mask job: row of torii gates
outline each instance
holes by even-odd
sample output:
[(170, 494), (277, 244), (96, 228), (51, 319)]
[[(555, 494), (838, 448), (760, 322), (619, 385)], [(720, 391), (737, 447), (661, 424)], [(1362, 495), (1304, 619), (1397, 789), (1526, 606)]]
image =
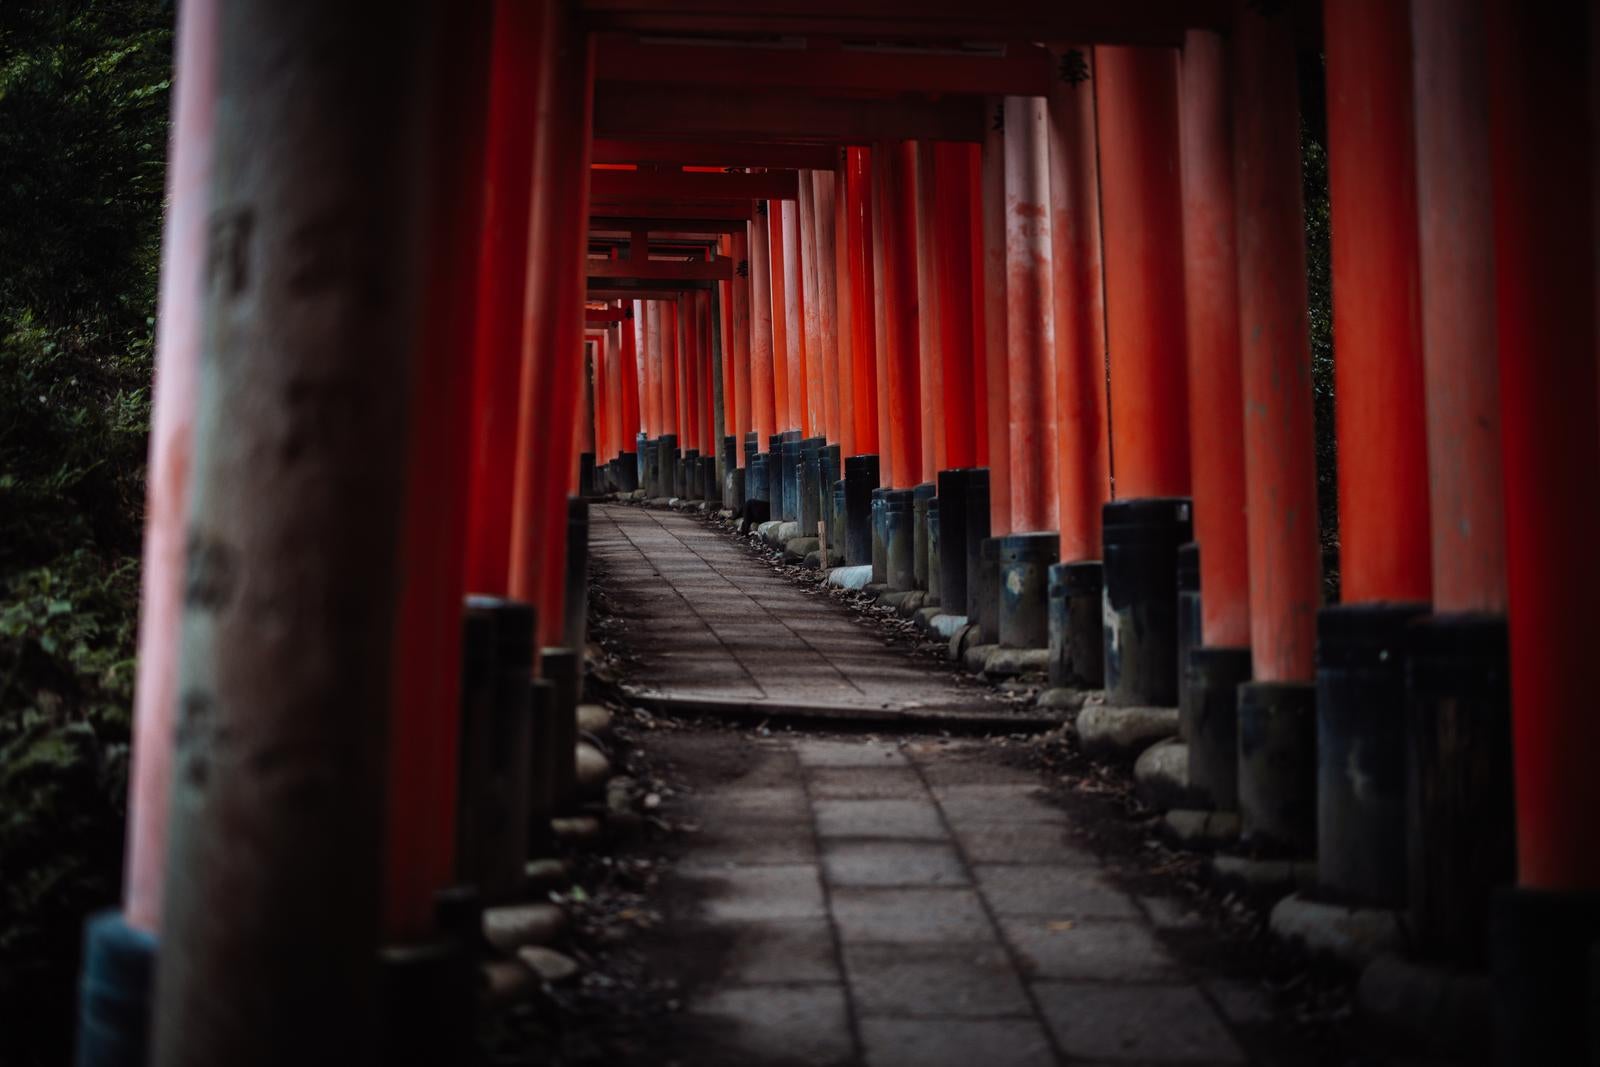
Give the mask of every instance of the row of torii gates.
[[(785, 446), (803, 438), (888, 497), (930, 483), (990, 538), (1045, 532), (1048, 557), (1070, 566), (1106, 560), (1107, 638), (1131, 664), (1171, 589), (1178, 540), (1200, 544), (1201, 645), (1238, 746), (1265, 745), (1260, 781), (1240, 755), (1234, 798), (1267, 844), (1320, 855), (1330, 893), (1379, 905), (1404, 901), (1407, 847), (1434, 840), (1425, 883), (1492, 931), (1504, 1062), (1577, 1062), (1600, 922), (1592, 652), (1582, 617), (1600, 598), (1593, 30), (1584, 3), (1344, 0), (1314, 5), (1213, 2), (491, 0), (330, 5), (184, 0), (180, 28), (157, 370), (127, 891), (123, 912), (90, 928), (83, 1046), (124, 1051), (160, 1063), (359, 1062), (375, 1048), (376, 953), (438, 942), (437, 893), (461, 882), (457, 815), (463, 594), (487, 594), (535, 605), (507, 640), (536, 650), (580, 642), (565, 621), (568, 497), (582, 478), (749, 504), (783, 500)], [(1297, 51), (1324, 52), (1332, 214), (1342, 604), (1324, 608), (1314, 461)], [(1442, 762), (1406, 822), (1405, 723), (1422, 715)], [(1151, 700), (1141, 681), (1112, 699)]]

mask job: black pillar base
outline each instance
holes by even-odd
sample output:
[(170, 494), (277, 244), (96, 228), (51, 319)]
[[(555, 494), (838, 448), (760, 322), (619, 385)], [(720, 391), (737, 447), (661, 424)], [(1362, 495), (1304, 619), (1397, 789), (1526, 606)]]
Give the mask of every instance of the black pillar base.
[(870, 560), (872, 568), (871, 578), (872, 584), (879, 585), (886, 584), (888, 571), (887, 550), (883, 497), (890, 490), (882, 488), (873, 488), (870, 493), (870, 511), (871, 541)]
[(818, 537), (818, 526), (824, 519), (823, 455), (827, 447), (825, 439), (817, 436), (800, 441), (800, 476), (797, 482), (798, 496), (795, 510), (801, 537)]
[(939, 497), (935, 495), (927, 501), (926, 518), (928, 564), (928, 588), (924, 606), (943, 606), (944, 598), (942, 581), (943, 575), (943, 551), (941, 529), (941, 516), (942, 505)]
[(1515, 839), (1507, 624), (1503, 616), (1484, 613), (1427, 616), (1413, 623), (1408, 634), (1406, 734), (1408, 895), (1414, 936), (1422, 951), (1435, 959), (1481, 967), (1487, 950), (1485, 934), (1491, 891), (1515, 882)]
[(576, 748), (577, 740), (576, 711), (582, 688), (583, 671), (582, 653), (566, 647), (548, 647), (541, 649), (539, 675), (552, 684), (551, 727), (547, 736), (552, 749), (548, 765), (551, 776), (552, 814), (558, 817), (575, 814), (579, 805), (576, 781)]
[[(978, 543), (979, 563), (975, 581), (969, 576), (969, 621), (978, 624), (979, 644), (996, 645), (1000, 643), (1000, 607), (999, 574), (1000, 538), (984, 537)], [(972, 531), (969, 525), (969, 536)]]
[(579, 493), (586, 496), (594, 494), (598, 488), (596, 473), (596, 462), (594, 453), (589, 451), (580, 452), (578, 481)]
[(908, 591), (915, 588), (914, 553), (914, 495), (912, 490), (893, 489), (881, 492), (881, 513), (883, 517), (885, 552), (886, 581), (891, 590)]
[(378, 1063), (402, 1063), (437, 1064), (448, 1067), (468, 1063), (474, 1039), (474, 1022), (477, 994), (475, 962), (472, 954), (452, 938), (415, 945), (389, 946), (380, 950)]
[(825, 566), (830, 565), (830, 561), (842, 561), (845, 550), (844, 532), (845, 526), (845, 509), (842, 496), (836, 497), (836, 489), (843, 476), (841, 445), (827, 443), (820, 454), (821, 480), (820, 488), (823, 501), (823, 520), (826, 526), (828, 544), (821, 546), (824, 550), (822, 561)]
[(947, 469), (938, 473), (938, 548), (939, 562), (937, 579), (930, 577), (930, 586), (937, 583), (940, 604), (948, 614), (961, 615), (967, 611), (967, 583), (968, 579), (966, 537), (968, 487), (971, 480), (971, 468)]
[(1192, 539), (1191, 507), (1188, 498), (1141, 498), (1113, 501), (1102, 506), (1106, 635), (1104, 640), (1106, 703), (1114, 705), (1176, 706), (1178, 699), (1177, 557), (1179, 546)]
[(1188, 723), (1188, 759), (1190, 787), (1206, 796), (1217, 811), (1235, 811), (1238, 806), (1238, 722), (1239, 686), (1251, 680), (1252, 660), (1250, 648), (1198, 646), (1189, 650), (1181, 696), (1180, 721)]
[[(964, 502), (960, 540), (965, 559), (965, 597), (962, 605), (969, 624), (980, 624), (981, 607), (988, 593), (981, 589), (982, 544), (990, 535), (990, 481), (988, 468), (966, 468)], [(947, 558), (955, 554), (953, 548), (941, 548)], [(998, 639), (996, 634), (985, 643), (993, 643)], [(950, 531), (948, 523), (952, 516), (947, 516), (946, 533)]]
[(1050, 568), (1052, 587), (1052, 599), (1048, 639), (1052, 652), (1050, 660), (1050, 685), (1100, 689), (1104, 682), (1102, 582), (1103, 571), (1101, 562), (1091, 560), (1058, 564)]
[[(1185, 705), (1188, 656), (1190, 649), (1201, 646), (1203, 625), (1200, 580), (1200, 546), (1193, 541), (1179, 546), (1176, 575), (1177, 593), (1177, 659), (1178, 703), (1181, 710)], [(1189, 718), (1180, 716), (1180, 737), (1187, 742), (1191, 739)]]
[(158, 943), (154, 935), (130, 926), (119, 911), (106, 911), (93, 916), (85, 923), (83, 961), (80, 982), (75, 1064), (79, 1067), (142, 1067), (147, 1061), (153, 987)]
[(935, 497), (936, 487), (932, 482), (918, 484), (912, 491), (913, 497), (913, 571), (915, 588), (926, 590), (937, 588), (937, 582), (930, 573), (928, 524), (929, 520), (928, 503)]
[(1318, 614), (1317, 695), (1318, 884), (1333, 899), (1380, 907), (1401, 908), (1406, 902), (1405, 756), (1405, 651), (1409, 624), (1427, 609), (1422, 604), (1346, 604), (1324, 609)]
[(1504, 1067), (1600, 1064), (1600, 891), (1574, 892), (1517, 888), (1496, 893), (1492, 904), (1489, 933), (1495, 1013), (1496, 1061)]
[(868, 454), (849, 457), (844, 460), (845, 516), (844, 556), (847, 564), (854, 566), (874, 563), (874, 551), (872, 495), (879, 483), (879, 458), (875, 455)]
[(1315, 855), (1317, 847), (1317, 802), (1315, 773), (1317, 764), (1316, 689), (1312, 683), (1251, 681), (1238, 687), (1238, 793), (1241, 843), (1266, 852), (1304, 859)]
[(621, 453), (615, 463), (614, 479), (617, 491), (623, 493), (630, 493), (635, 491), (639, 488), (638, 479), (638, 470), (639, 466), (638, 455), (631, 453)]
[(1046, 647), (1049, 639), (1048, 616), (1048, 574), (1059, 558), (1060, 536), (1056, 531), (1011, 534), (998, 539), (997, 610), (999, 643), (1005, 647), (1027, 649)]

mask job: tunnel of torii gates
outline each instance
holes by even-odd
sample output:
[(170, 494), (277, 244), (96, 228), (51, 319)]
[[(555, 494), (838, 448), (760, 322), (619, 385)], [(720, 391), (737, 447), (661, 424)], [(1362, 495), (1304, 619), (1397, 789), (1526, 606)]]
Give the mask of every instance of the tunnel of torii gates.
[[(1182, 705), (1193, 776), (1258, 851), (1315, 860), (1328, 898), (1409, 911), (1426, 954), (1492, 967), (1505, 1062), (1578, 1062), (1600, 889), (1600, 729), (1586, 616), (1600, 600), (1592, 40), (1587, 4), (1368, 0), (1292, 5), (1164, 0), (952, 3), (599, 0), (325, 5), (184, 0), (180, 20), (159, 325), (125, 906), (90, 925), (81, 1044), (100, 1061), (154, 1063), (354, 1062), (436, 1026), (472, 908), (510, 893), (528, 849), (571, 804), (571, 722), (582, 661), (584, 495), (680, 496), (820, 534), (827, 564), (870, 566), (876, 582), (926, 596), (997, 644), (1050, 647), (1051, 681), (1105, 687), (1108, 705)], [(1329, 145), (1342, 603), (1322, 604), (1300, 149), (1301, 106)], [(1325, 102), (1303, 94), (1298, 55), (1325, 56)], [(1175, 605), (1199, 588), (1198, 619)]]

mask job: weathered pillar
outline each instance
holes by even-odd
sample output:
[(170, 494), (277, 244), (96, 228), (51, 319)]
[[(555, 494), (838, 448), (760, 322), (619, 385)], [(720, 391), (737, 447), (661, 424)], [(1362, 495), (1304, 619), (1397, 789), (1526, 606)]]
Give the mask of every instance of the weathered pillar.
[(1325, 30), (1337, 411), (1341, 604), (1322, 611), (1318, 624), (1318, 880), (1330, 891), (1373, 904), (1396, 906), (1405, 900), (1404, 637), (1408, 623), (1425, 611), (1431, 594), (1426, 435), (1420, 324), (1410, 28), (1407, 6), (1371, 0), (1354, 0), (1325, 8)]
[(877, 454), (883, 429), (880, 425), (880, 390), (874, 317), (875, 301), (875, 284), (870, 236), (873, 230), (870, 182), (870, 148), (852, 147), (847, 149), (845, 241), (849, 258), (850, 313), (853, 359), (854, 454)]
[(933, 146), (935, 180), (934, 197), (934, 262), (938, 283), (934, 290), (938, 296), (937, 319), (942, 400), (943, 448), (937, 469), (970, 467), (977, 463), (977, 442), (986, 431), (987, 415), (986, 378), (983, 365), (982, 337), (975, 337), (974, 301), (968, 297), (974, 286), (974, 214), (979, 161), (977, 145), (942, 141)]
[[(1006, 211), (1004, 113), (1004, 99), (996, 97), (987, 101), (992, 114), (982, 146), (978, 212), (982, 228), (981, 267), (989, 469), (987, 478), (989, 517), (988, 530), (997, 535), (1011, 532), (1010, 472), (1011, 468), (1007, 330)], [(942, 557), (950, 559), (950, 551), (942, 546)]]
[(755, 215), (749, 226), (751, 349), (750, 387), (752, 428), (764, 438), (780, 430), (775, 418), (773, 317), (774, 309), (771, 269), (773, 261), (770, 239), (770, 229), (764, 213), (766, 201), (756, 201)]
[(827, 386), (834, 416), (827, 439), (830, 443), (853, 448), (852, 384), (851, 353), (848, 340), (842, 329), (838, 263), (840, 200), (836, 171), (818, 170), (813, 173), (812, 188), (815, 208), (821, 331), (826, 357)]
[(799, 429), (808, 437), (811, 433), (807, 394), (807, 320), (802, 293), (804, 282), (800, 251), (800, 221), (795, 201), (784, 200), (781, 204), (783, 279), (786, 331), (786, 353), (785, 357), (787, 405), (782, 420), (784, 429)]
[(1490, 930), (1494, 974), (1498, 1060), (1503, 1064), (1580, 1062), (1593, 1052), (1596, 941), (1600, 939), (1600, 852), (1594, 848), (1593, 818), (1600, 805), (1600, 776), (1594, 773), (1593, 754), (1600, 749), (1600, 721), (1592, 712), (1594, 650), (1584, 618), (1600, 596), (1600, 556), (1594, 551), (1594, 531), (1600, 528), (1600, 464), (1595, 463), (1596, 427), (1600, 422), (1595, 343), (1595, 150), (1590, 128), (1574, 123), (1594, 89), (1596, 77), (1592, 14), (1583, 4), (1526, 4), (1492, 0), (1485, 37), (1495, 48), (1487, 70), (1493, 186), (1499, 382), (1506, 522), (1518, 888), (1495, 901)]
[[(732, 348), (732, 391), (733, 433), (742, 441), (752, 428), (750, 374), (751, 352), (751, 291), (749, 281), (750, 267), (747, 234), (741, 229), (733, 234), (732, 253), (734, 276), (732, 280), (732, 326), (734, 342)], [(728, 384), (725, 379), (725, 404)]]
[(1099, 47), (1095, 49), (1097, 124), (1100, 146), (1108, 350), (1110, 355), (1110, 431), (1117, 500), (1104, 506), (1104, 586), (1108, 606), (1105, 639), (1107, 700), (1113, 703), (1171, 705), (1177, 701), (1176, 551), (1189, 537), (1189, 457), (1183, 259), (1182, 199), (1179, 172), (1176, 51), (1163, 48)]
[(781, 199), (758, 202), (758, 215), (766, 221), (773, 350), (773, 388), (775, 425), (782, 429), (790, 428), (790, 409), (789, 390), (790, 382), (789, 359), (791, 341), (789, 335), (787, 289), (788, 283)]
[(799, 229), (799, 259), (801, 267), (801, 301), (804, 326), (805, 391), (807, 406), (807, 435), (825, 434), (832, 422), (828, 406), (831, 395), (827, 382), (815, 196), (814, 191), (815, 173), (808, 169), (799, 171), (797, 210)]
[(887, 156), (892, 149), (888, 143), (878, 143), (869, 150), (867, 162), (869, 169), (869, 196), (871, 263), (874, 284), (873, 299), (874, 348), (877, 386), (878, 452), (882, 477), (887, 480), (891, 467), (894, 438), (894, 424), (890, 385), (889, 270), (887, 259), (888, 209)]
[(908, 182), (914, 201), (911, 240), (914, 251), (917, 355), (920, 408), (920, 455), (919, 482), (930, 482), (936, 479), (938, 470), (945, 466), (944, 457), (945, 416), (942, 377), (938, 252), (935, 247), (936, 210), (934, 144), (930, 141), (908, 142), (907, 152)]
[(1199, 546), (1200, 650), (1178, 665), (1181, 716), (1189, 751), (1189, 781), (1223, 811), (1237, 807), (1237, 686), (1250, 678), (1249, 580), (1245, 502), (1244, 433), (1240, 367), (1239, 300), (1232, 121), (1226, 44), (1217, 32), (1190, 30), (1186, 36), (1180, 62), (1179, 109), (1184, 268), (1189, 382), (1189, 432), (1195, 539)]
[(1091, 51), (1074, 47), (1056, 50), (1058, 68), (1067, 74), (1054, 83), (1049, 97), (1051, 224), (1055, 337), (1056, 410), (1058, 443), (1057, 491), (1061, 562), (1053, 569), (1052, 583), (1057, 593), (1051, 625), (1051, 680), (1054, 685), (1080, 684), (1097, 689), (1103, 682), (1104, 661), (1102, 616), (1101, 509), (1111, 495), (1106, 383), (1105, 330), (1099, 183)]
[(420, 340), (429, 222), (426, 204), (433, 21), (419, 3), (394, 4), (378, 24), (364, 11), (243, 2), (222, 9), (218, 53), (214, 173), (195, 444), (169, 845), (152, 1060), (159, 1064), (339, 1063), (366, 1059), (371, 1048), (388, 724), (395, 652), (409, 403)]
[(1315, 848), (1315, 709), (1313, 685), (1316, 610), (1320, 600), (1320, 554), (1316, 524), (1317, 505), (1300, 153), (1300, 124), (1293, 24), (1287, 11), (1265, 13), (1247, 5), (1239, 13), (1232, 42), (1232, 102), (1238, 272), (1252, 670), (1255, 680), (1241, 687), (1238, 714), (1238, 793), (1242, 838), (1309, 856)]

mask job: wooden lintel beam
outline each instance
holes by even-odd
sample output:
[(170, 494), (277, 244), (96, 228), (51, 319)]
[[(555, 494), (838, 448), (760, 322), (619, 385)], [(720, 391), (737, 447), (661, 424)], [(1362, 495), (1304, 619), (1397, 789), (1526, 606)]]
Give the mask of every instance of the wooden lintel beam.
[(585, 325), (605, 325), (624, 321), (624, 312), (619, 308), (612, 307), (607, 309), (585, 308)]
[(684, 202), (703, 201), (794, 199), (798, 196), (798, 175), (793, 171), (773, 171), (758, 173), (714, 173), (671, 171), (636, 171), (595, 169), (590, 171), (590, 195), (592, 201), (603, 202), (625, 200), (638, 201), (656, 199)]
[(1056, 76), (1056, 66), (1047, 50), (1035, 44), (1013, 43), (990, 51), (918, 50), (871, 47), (841, 47), (836, 43), (795, 47), (785, 41), (752, 42), (743, 48), (714, 43), (641, 41), (635, 34), (606, 34), (598, 43), (596, 77), (599, 82), (646, 82), (657, 85), (716, 86), (731, 89), (801, 90), (822, 95), (922, 93), (984, 95), (1047, 95)]
[(1028, 0), (987, 0), (979, 5), (965, 0), (791, 0), (579, 0), (585, 23), (596, 30), (692, 36), (827, 35), (852, 40), (884, 40), (902, 42), (998, 41), (1177, 45), (1187, 27), (1228, 28), (1231, 18), (1231, 0)]
[[(695, 226), (714, 220), (729, 222), (749, 221), (754, 215), (754, 200), (724, 201), (700, 201), (687, 203), (659, 200), (606, 200), (592, 199), (590, 207), (591, 225), (600, 225), (592, 220), (626, 218), (651, 220), (695, 220)], [(733, 232), (733, 228), (721, 228), (710, 232)], [(682, 221), (677, 221), (677, 228), (683, 229)], [(652, 230), (663, 227), (645, 227)]]
[(619, 299), (624, 300), (676, 300), (685, 293), (708, 288), (716, 283), (710, 281), (700, 282), (689, 281), (673, 283), (669, 282), (641, 282), (631, 285), (625, 280), (596, 278), (589, 281), (586, 298), (593, 300)]
[(659, 137), (752, 139), (769, 138), (855, 143), (895, 139), (982, 141), (987, 117), (982, 98), (954, 96), (938, 100), (907, 98), (885, 99), (824, 98), (801, 92), (762, 90), (735, 93), (713, 87), (668, 87), (616, 82), (596, 84), (594, 99), (594, 133), (597, 138)]
[(596, 139), (592, 147), (592, 162), (599, 164), (631, 164), (664, 163), (687, 165), (781, 169), (830, 169), (836, 164), (838, 146), (827, 144), (772, 143), (756, 141), (701, 141)]
[(628, 231), (637, 226), (653, 233), (671, 231), (674, 236), (700, 235), (713, 239), (719, 235), (744, 231), (749, 218), (703, 218), (690, 215), (671, 216), (650, 216), (618, 215), (599, 210), (591, 204), (590, 232)]
[(646, 260), (635, 262), (627, 260), (589, 259), (586, 268), (589, 278), (622, 279), (651, 282), (705, 280), (729, 280), (732, 275), (730, 259), (718, 258), (713, 260), (699, 259), (673, 260)]

